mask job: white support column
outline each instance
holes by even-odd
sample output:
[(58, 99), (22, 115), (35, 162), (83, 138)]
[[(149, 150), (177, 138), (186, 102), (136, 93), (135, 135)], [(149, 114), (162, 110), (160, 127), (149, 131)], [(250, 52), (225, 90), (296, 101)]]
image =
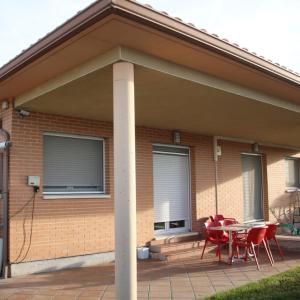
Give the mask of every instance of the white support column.
[(115, 251), (116, 255), (115, 264), (115, 274), (116, 296), (117, 300), (133, 300), (137, 299), (137, 270), (136, 247), (136, 175), (135, 152), (135, 129), (134, 68), (133, 64), (126, 62), (118, 62), (113, 65), (113, 102), (114, 124), (114, 170), (115, 214)]

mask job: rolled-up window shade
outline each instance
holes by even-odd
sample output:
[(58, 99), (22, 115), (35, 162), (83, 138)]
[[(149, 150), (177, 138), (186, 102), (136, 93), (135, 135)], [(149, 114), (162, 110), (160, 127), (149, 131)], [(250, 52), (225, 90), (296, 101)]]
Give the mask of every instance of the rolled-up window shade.
[(3, 185), (3, 153), (0, 153), (0, 193), (2, 193)]
[(244, 221), (259, 220), (263, 219), (262, 186), (262, 174), (261, 157), (252, 155), (242, 154), (243, 193), (244, 193)]
[(285, 161), (286, 165), (286, 186), (289, 187), (298, 187), (299, 185), (299, 168), (298, 159), (291, 158), (287, 158)]
[(44, 135), (44, 192), (99, 192), (104, 192), (103, 167), (103, 140), (90, 139), (64, 136)]

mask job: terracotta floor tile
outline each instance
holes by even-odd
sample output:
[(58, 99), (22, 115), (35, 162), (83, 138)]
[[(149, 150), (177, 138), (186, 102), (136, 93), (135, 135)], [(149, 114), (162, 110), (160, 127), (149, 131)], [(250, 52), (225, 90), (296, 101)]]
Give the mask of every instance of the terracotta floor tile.
[(116, 293), (112, 292), (104, 292), (102, 296), (102, 298), (105, 297), (115, 297), (116, 295)]
[[(278, 260), (272, 268), (263, 253), (260, 257), (261, 271), (257, 271), (255, 263), (251, 262), (236, 264), (230, 266), (225, 263), (218, 263), (213, 255), (207, 254), (204, 260), (198, 258), (173, 262), (145, 261), (138, 263), (138, 299), (161, 299), (183, 300), (196, 299), (200, 299), (210, 295), (218, 291), (225, 290), (267, 277), (289, 269), (300, 263), (300, 255), (296, 254), (286, 257), (284, 261)], [(114, 272), (114, 264), (108, 264), (95, 267), (79, 268), (51, 273), (47, 273), (2, 280), (0, 283), (0, 300), (8, 299), (25, 300), (42, 300), (46, 299), (61, 300), (96, 300), (115, 299)]]
[(0, 300), (4, 300), (8, 298), (11, 294), (12, 293), (6, 292), (2, 292), (1, 290), (0, 296)]
[(34, 295), (32, 299), (33, 300), (51, 300), (52, 298), (52, 296), (38, 295)]
[(53, 300), (76, 300), (77, 296), (73, 295), (60, 295), (56, 296), (53, 296)]
[(58, 290), (57, 292), (56, 290), (55, 296), (77, 296), (82, 292), (79, 290)]
[(176, 297), (172, 297), (172, 300), (183, 300), (181, 299), (188, 300), (193, 300), (198, 299), (194, 297), (196, 296), (182, 295), (182, 296)]
[(151, 287), (168, 287), (170, 286), (170, 282), (169, 280), (166, 280), (162, 281), (151, 281), (149, 285)]
[(194, 293), (193, 290), (188, 290), (186, 291), (172, 291), (172, 295), (173, 299), (175, 297), (179, 298), (177, 297), (182, 297), (183, 300), (185, 296), (188, 297), (194, 297)]
[(170, 287), (161, 287), (157, 288), (150, 288), (149, 291), (151, 293), (158, 293), (162, 291), (164, 292), (166, 291), (170, 291)]
[(101, 297), (104, 293), (104, 291), (82, 291), (79, 295), (79, 297), (97, 297), (97, 298)]
[(235, 281), (234, 280), (233, 285), (237, 287), (240, 286), (244, 285), (249, 283), (250, 282), (245, 280), (241, 280), (239, 281)]
[(137, 293), (137, 299), (144, 298), (148, 298), (149, 296), (149, 294), (147, 293)]
[(52, 296), (56, 295), (56, 294), (58, 290), (54, 289), (37, 289), (36, 292), (36, 294), (41, 295), (48, 296)]
[(27, 289), (20, 289), (20, 292), (19, 293), (26, 295), (26, 294), (29, 295), (33, 295), (38, 294), (38, 291), (37, 290)]
[(230, 289), (230, 287), (226, 286), (215, 286), (215, 290), (216, 292), (220, 292), (225, 291)]
[(171, 292), (167, 290), (155, 291), (152, 292), (151, 289), (149, 293), (150, 298), (153, 297), (151, 298), (158, 297), (169, 297), (171, 296)]
[(153, 299), (153, 300), (155, 299), (156, 300), (160, 299), (158, 300), (165, 300), (172, 299), (171, 294), (170, 296), (164, 295), (160, 295), (162, 296), (158, 295), (152, 296), (150, 294), (149, 299)]
[(206, 280), (202, 280), (194, 281), (196, 280), (191, 280), (191, 284), (194, 286), (203, 286), (210, 285), (211, 283), (211, 281), (207, 279)]
[(213, 286), (209, 286), (211, 287), (194, 288), (194, 293), (197, 294), (201, 294), (206, 293), (208, 294), (214, 292), (215, 290)]
[(32, 299), (32, 295), (16, 294), (10, 296), (6, 299), (11, 300), (28, 300)]

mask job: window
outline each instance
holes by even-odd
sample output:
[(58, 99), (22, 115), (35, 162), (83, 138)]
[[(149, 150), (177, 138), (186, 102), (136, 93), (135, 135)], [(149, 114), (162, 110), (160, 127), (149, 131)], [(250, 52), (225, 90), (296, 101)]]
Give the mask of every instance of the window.
[(44, 137), (44, 193), (50, 194), (81, 193), (104, 193), (104, 143), (103, 139), (74, 136), (69, 135), (45, 134)]
[(3, 153), (0, 153), (0, 194), (2, 194), (3, 186), (2, 187), (3, 183)]
[(289, 157), (285, 159), (286, 169), (286, 186), (289, 187), (298, 187), (300, 186), (299, 181), (299, 159), (290, 157)]

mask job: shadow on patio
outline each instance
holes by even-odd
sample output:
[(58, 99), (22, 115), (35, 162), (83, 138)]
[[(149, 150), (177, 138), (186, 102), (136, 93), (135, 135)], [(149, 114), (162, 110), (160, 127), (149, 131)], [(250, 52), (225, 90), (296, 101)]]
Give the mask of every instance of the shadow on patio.
[[(200, 299), (210, 295), (218, 291), (229, 289), (285, 271), (300, 264), (300, 253), (286, 253), (286, 259), (282, 261), (274, 250), (275, 265), (272, 268), (263, 252), (259, 258), (261, 265), (261, 271), (257, 271), (256, 267), (254, 262), (241, 263), (237, 263), (232, 266), (227, 265), (225, 262), (218, 263), (213, 253), (207, 253), (203, 260), (198, 257), (172, 262), (155, 261), (151, 260), (143, 261), (138, 261), (138, 299)], [(0, 281), (0, 299), (52, 299), (56, 300), (83, 299), (115, 299), (114, 278), (114, 264), (107, 264), (95, 267), (78, 268), (61, 271), (26, 276), (4, 280)], [(223, 259), (227, 258), (224, 254)]]

